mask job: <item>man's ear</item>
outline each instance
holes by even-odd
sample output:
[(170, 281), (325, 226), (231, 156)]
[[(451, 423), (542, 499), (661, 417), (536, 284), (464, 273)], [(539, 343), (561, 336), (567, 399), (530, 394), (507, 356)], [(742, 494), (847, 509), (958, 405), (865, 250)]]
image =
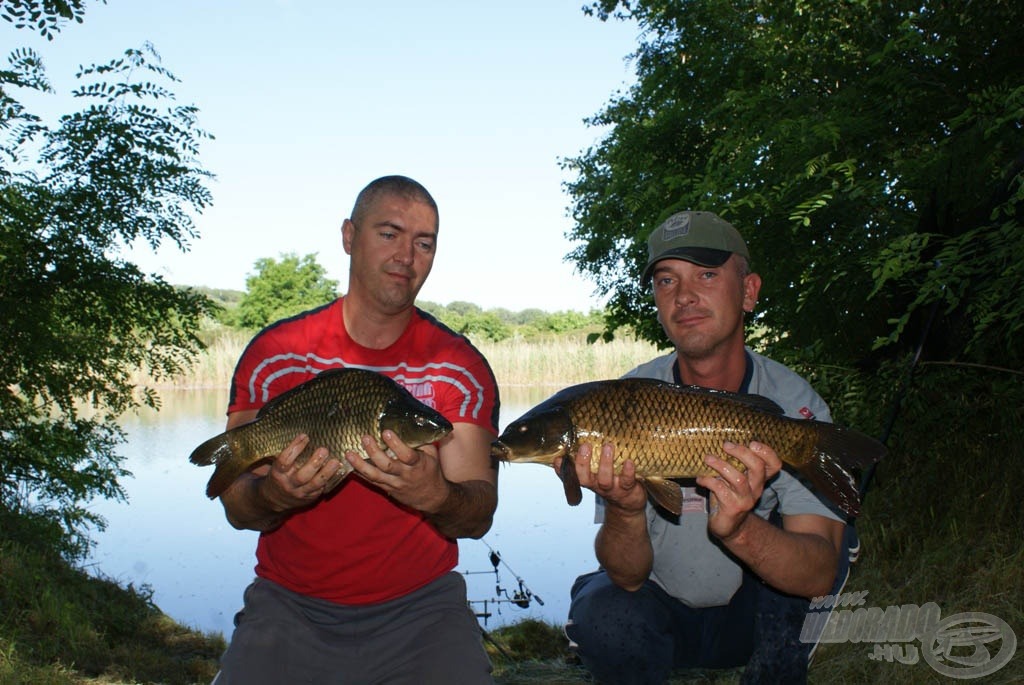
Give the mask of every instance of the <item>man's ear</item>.
[(356, 228), (353, 222), (349, 219), (344, 219), (341, 229), (343, 241), (343, 247), (346, 254), (351, 254), (351, 248)]
[(752, 313), (756, 305), (762, 282), (761, 278), (757, 273), (752, 273), (745, 276), (743, 287), (744, 291), (743, 304), (743, 310), (748, 313)]

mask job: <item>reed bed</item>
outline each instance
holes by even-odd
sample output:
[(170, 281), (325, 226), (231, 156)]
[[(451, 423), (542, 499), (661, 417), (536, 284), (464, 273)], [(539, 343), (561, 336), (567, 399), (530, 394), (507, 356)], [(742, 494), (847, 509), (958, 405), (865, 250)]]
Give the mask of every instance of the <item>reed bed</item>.
[[(564, 336), (541, 340), (514, 338), (499, 342), (480, 342), (475, 345), (488, 360), (501, 387), (533, 387), (556, 388), (592, 380), (616, 378), (635, 366), (659, 354), (656, 347), (647, 342), (624, 338), (590, 344), (580, 336)], [(137, 383), (157, 388), (194, 389), (226, 388), (239, 358), (252, 334), (224, 328), (208, 341), (206, 350), (197, 357), (189, 372), (173, 379), (156, 381), (139, 372)]]
[(591, 344), (580, 338), (562, 337), (539, 341), (529, 341), (515, 338), (495, 343), (481, 343), (476, 346), (488, 360), (501, 387), (527, 386), (538, 387), (560, 387), (593, 380), (616, 378), (635, 366), (657, 355), (658, 349), (649, 343), (630, 339), (616, 339), (609, 342), (596, 342)]

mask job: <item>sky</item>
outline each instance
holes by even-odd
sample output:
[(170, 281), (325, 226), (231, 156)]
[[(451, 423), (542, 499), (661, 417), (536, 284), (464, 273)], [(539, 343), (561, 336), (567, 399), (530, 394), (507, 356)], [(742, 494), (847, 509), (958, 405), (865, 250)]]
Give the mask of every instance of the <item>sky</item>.
[(0, 21), (0, 52), (27, 45), (40, 53), (54, 88), (66, 96), (78, 65), (105, 62), (149, 41), (179, 82), (173, 86), (179, 103), (198, 106), (199, 126), (216, 137), (202, 144), (198, 162), (217, 177), (210, 185), (214, 203), (195, 220), (199, 235), (184, 255), (175, 248), (133, 250), (131, 260), (175, 284), (242, 290), (258, 259), (313, 254), (344, 292), (348, 278), (347, 258), (341, 246), (340, 228), (361, 188), (378, 176), (401, 173), (422, 182), (434, 196), (440, 208), (439, 254), (419, 299), (445, 304), (464, 300), (488, 308), (588, 311), (604, 305), (591, 282), (568, 262), (571, 199), (562, 184), (574, 177), (558, 163), (596, 145), (607, 132), (584, 123), (633, 82), (631, 55), (640, 34), (636, 24), (587, 16), (581, 9), (587, 0), (523, 0), (499, 3), (486, 0), (413, 1), (183, 0), (175, 2), (112, 0), (87, 5), (83, 24), (66, 26), (52, 43)]

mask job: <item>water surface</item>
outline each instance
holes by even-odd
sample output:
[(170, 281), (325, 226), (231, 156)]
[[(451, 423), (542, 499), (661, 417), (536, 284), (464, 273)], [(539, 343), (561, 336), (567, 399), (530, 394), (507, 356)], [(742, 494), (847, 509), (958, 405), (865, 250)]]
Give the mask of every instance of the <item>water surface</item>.
[[(108, 519), (108, 530), (94, 535), (97, 545), (89, 561), (90, 571), (136, 587), (149, 586), (156, 604), (176, 621), (206, 631), (218, 631), (230, 638), (233, 616), (241, 605), (243, 590), (253, 577), (256, 532), (235, 530), (226, 521), (220, 504), (205, 497), (205, 484), (213, 470), (192, 465), (187, 457), (198, 443), (224, 430), (226, 391), (162, 391), (163, 407), (160, 412), (146, 412), (123, 420), (129, 441), (121, 448), (133, 477), (123, 480), (129, 503), (96, 502), (92, 509)], [(551, 469), (535, 464), (502, 465), (499, 480), (499, 505), (491, 531), (481, 540), (460, 540), (460, 572), (466, 575), (472, 605), (479, 614), (482, 627), (489, 629), (530, 617), (561, 624), (568, 610), (568, 592), (575, 577), (596, 567), (592, 547), (594, 533), (592, 496), (586, 493), (581, 507), (568, 507), (559, 481)], [(549, 394), (546, 390), (502, 389), (501, 428)], [(506, 600), (518, 597), (528, 606), (523, 608)], [(501, 558), (495, 568), (492, 551)]]

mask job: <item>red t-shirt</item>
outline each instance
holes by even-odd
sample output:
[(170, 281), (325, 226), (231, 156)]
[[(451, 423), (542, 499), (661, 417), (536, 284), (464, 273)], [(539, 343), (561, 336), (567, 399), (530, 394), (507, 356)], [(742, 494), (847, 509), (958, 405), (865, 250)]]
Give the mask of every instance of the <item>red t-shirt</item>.
[[(293, 514), (276, 530), (259, 535), (256, 574), (302, 594), (345, 604), (373, 604), (406, 595), (454, 568), (458, 561), (457, 542), (441, 535), (420, 513), (399, 505), (353, 472), (336, 490), (310, 509)], [(342, 317), (343, 297), (330, 304), (268, 326), (249, 343), (235, 369), (227, 412), (259, 408), (275, 397), (331, 367), (362, 367), (390, 376), (453, 423), (474, 423), (497, 433), (499, 403), (497, 385), (487, 361), (469, 342), (418, 308), (403, 335), (390, 347), (380, 350), (365, 348), (349, 338)]]

